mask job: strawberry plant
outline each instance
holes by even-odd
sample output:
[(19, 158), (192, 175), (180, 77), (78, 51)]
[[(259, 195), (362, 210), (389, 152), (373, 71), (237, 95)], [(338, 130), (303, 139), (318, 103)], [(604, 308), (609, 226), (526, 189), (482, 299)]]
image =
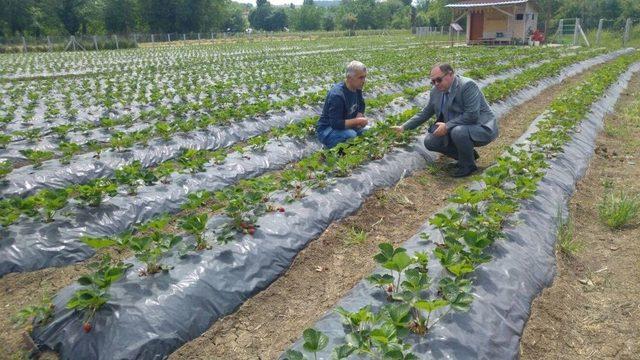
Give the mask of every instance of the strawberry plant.
[(201, 214), (199, 215), (194, 215), (186, 217), (181, 220), (179, 224), (181, 228), (185, 230), (194, 236), (196, 240), (196, 250), (199, 251), (206, 249), (208, 246), (207, 242), (203, 239), (203, 233), (205, 229), (208, 218), (208, 214)]
[(158, 231), (153, 231), (150, 235), (131, 237), (127, 244), (130, 249), (133, 250), (137, 259), (145, 263), (145, 268), (140, 271), (141, 276), (151, 275), (163, 271), (169, 271), (172, 267), (165, 265), (160, 262), (161, 258), (168, 252), (172, 250), (182, 239), (181, 237), (175, 235), (162, 233)]
[(35, 142), (37, 140), (41, 137), (41, 129), (39, 128), (32, 128), (23, 131), (19, 131), (15, 132), (16, 135), (20, 135), (31, 142)]
[(12, 322), (17, 326), (21, 326), (28, 324), (27, 332), (31, 332), (33, 326), (43, 326), (50, 322), (53, 318), (55, 309), (50, 296), (45, 296), (39, 305), (31, 305), (22, 309), (12, 318)]
[(62, 140), (66, 138), (69, 132), (74, 127), (70, 124), (64, 124), (66, 125), (61, 125), (55, 126), (50, 129), (54, 134), (58, 136), (58, 138)]
[(114, 264), (108, 255), (104, 255), (99, 262), (89, 264), (89, 268), (93, 270), (93, 273), (82, 276), (78, 279), (78, 283), (83, 287), (75, 292), (67, 304), (67, 308), (76, 310), (84, 313), (83, 328), (85, 332), (89, 332), (91, 329), (90, 321), (98, 310), (109, 300), (108, 290), (112, 283), (120, 279), (131, 265), (120, 262)]
[(42, 217), (45, 222), (52, 222), (56, 211), (61, 209), (67, 204), (68, 196), (68, 192), (63, 189), (59, 190), (45, 189), (38, 193), (37, 200), (40, 205), (42, 209)]
[(410, 308), (404, 304), (392, 304), (383, 306), (378, 312), (373, 312), (371, 306), (366, 306), (355, 312), (350, 312), (340, 307), (336, 309), (347, 329), (346, 343), (333, 349), (332, 358), (344, 359), (352, 354), (356, 354), (375, 359), (399, 359), (414, 360), (418, 358), (409, 351), (410, 345), (404, 344), (401, 338), (407, 335), (410, 324)]
[(81, 149), (80, 145), (74, 143), (68, 142), (61, 142), (58, 147), (61, 152), (62, 152), (62, 156), (60, 160), (62, 164), (68, 164), (73, 155), (78, 154), (81, 150)]
[(40, 167), (44, 161), (51, 159), (54, 155), (54, 153), (50, 151), (43, 151), (37, 150), (28, 149), (19, 151), (23, 155), (32, 163), (34, 168)]
[(11, 141), (12, 137), (9, 135), (4, 134), (0, 134), (0, 149), (4, 149), (9, 142)]
[[(315, 359), (317, 359), (317, 352), (322, 350), (327, 347), (328, 341), (328, 337), (324, 334), (314, 329), (306, 329), (303, 333), (303, 338), (304, 340), (303, 347), (305, 351), (313, 353)], [(301, 360), (305, 359), (303, 354), (297, 351), (293, 350), (289, 350), (285, 355), (285, 359), (292, 360)]]
[(117, 185), (114, 183), (106, 179), (91, 180), (88, 184), (82, 185), (77, 185), (73, 191), (75, 198), (88, 205), (94, 207), (99, 207), (106, 195), (113, 196), (117, 195)]
[(0, 183), (1, 183), (3, 178), (12, 171), (13, 167), (10, 161), (6, 160), (0, 160)]
[(89, 150), (96, 153), (97, 154), (93, 156), (96, 158), (100, 158), (101, 150), (102, 152), (103, 146), (97, 140), (93, 139), (91, 139), (85, 144)]
[(0, 225), (4, 226), (4, 227), (8, 226), (12, 224), (19, 218), (21, 213), (19, 209), (14, 206), (9, 200), (0, 200)]
[(164, 141), (168, 141), (170, 140), (173, 133), (171, 126), (171, 125), (165, 122), (159, 122), (155, 124), (155, 133), (161, 137)]
[(178, 164), (172, 161), (167, 161), (160, 164), (153, 169), (153, 174), (158, 178), (160, 182), (166, 184), (170, 183), (170, 175), (178, 170)]
[(209, 160), (206, 155), (206, 151), (204, 151), (193, 149), (185, 149), (181, 155), (179, 156), (178, 161), (184, 168), (189, 169), (193, 173), (201, 172), (205, 171), (205, 166)]
[(135, 195), (138, 186), (143, 184), (147, 185), (151, 185), (157, 181), (157, 177), (150, 170), (143, 168), (141, 162), (136, 160), (132, 164), (126, 165), (115, 171), (115, 178), (118, 183), (126, 186), (130, 195)]
[(119, 151), (123, 151), (129, 148), (135, 143), (135, 138), (123, 132), (117, 132), (113, 134), (110, 140), (110, 145), (112, 149)]

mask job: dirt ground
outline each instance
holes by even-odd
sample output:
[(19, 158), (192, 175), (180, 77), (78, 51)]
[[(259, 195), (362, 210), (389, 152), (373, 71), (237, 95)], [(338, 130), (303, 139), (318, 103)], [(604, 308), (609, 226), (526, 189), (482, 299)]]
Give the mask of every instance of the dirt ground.
[[(298, 255), (288, 272), (268, 288), (248, 301), (234, 313), (218, 321), (202, 336), (186, 344), (171, 355), (172, 359), (268, 359), (277, 357), (279, 353), (300, 336), (302, 331), (328, 310), (357, 282), (372, 271), (375, 265), (372, 259), (380, 242), (399, 243), (409, 238), (430, 215), (445, 204), (449, 193), (459, 184), (468, 180), (452, 180), (443, 168), (448, 161), (440, 161), (432, 167), (405, 179), (393, 188), (377, 191), (355, 215), (333, 225)], [(10, 318), (26, 306), (39, 304), (45, 295), (51, 295), (74, 282), (79, 276), (87, 272), (87, 261), (64, 267), (40, 270), (35, 272), (10, 274), (0, 278), (0, 359), (20, 359), (26, 356), (24, 335), (25, 327), (14, 327)], [(495, 157), (523, 133), (533, 119), (565, 88), (581, 80), (583, 76), (577, 76), (547, 90), (537, 97), (517, 108), (501, 120), (501, 135), (494, 143), (479, 149), (481, 169), (491, 165)], [(55, 358), (55, 355), (47, 354), (46, 358)]]
[[(441, 159), (435, 166), (406, 178), (394, 187), (377, 191), (356, 214), (330, 226), (320, 237), (312, 242), (297, 256), (289, 270), (269, 287), (246, 302), (234, 313), (216, 322), (207, 332), (175, 351), (169, 358), (174, 360), (197, 359), (274, 359), (288, 346), (300, 337), (304, 329), (310, 327), (359, 281), (372, 272), (376, 265), (372, 257), (378, 252), (378, 243), (387, 242), (399, 244), (415, 234), (427, 218), (446, 204), (448, 196), (455, 187), (469, 180), (459, 180), (450, 178), (444, 169), (448, 161)], [(478, 149), (481, 156), (479, 165), (482, 170), (492, 164), (495, 158), (527, 129), (530, 124), (564, 88), (574, 85), (583, 77), (578, 76), (548, 90), (537, 97), (514, 109), (500, 121), (500, 137), (491, 145)], [(366, 232), (366, 238), (355, 236), (359, 232)]]
[(616, 113), (605, 120), (605, 132), (599, 136), (595, 155), (585, 176), (578, 184), (577, 191), (570, 203), (570, 213), (574, 230), (574, 240), (581, 244), (581, 250), (571, 256), (557, 250), (558, 268), (554, 283), (535, 301), (521, 341), (521, 359), (640, 359), (640, 227), (638, 218), (629, 226), (618, 231), (611, 230), (600, 221), (597, 208), (607, 190), (605, 186), (635, 194), (640, 193), (640, 113), (640, 77), (636, 76), (626, 93), (618, 103)]

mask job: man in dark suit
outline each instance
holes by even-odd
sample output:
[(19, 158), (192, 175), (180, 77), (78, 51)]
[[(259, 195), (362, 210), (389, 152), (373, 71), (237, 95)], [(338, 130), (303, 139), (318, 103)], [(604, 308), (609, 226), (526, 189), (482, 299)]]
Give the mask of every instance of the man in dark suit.
[(399, 132), (415, 128), (422, 124), (436, 114), (436, 122), (430, 126), (424, 141), (425, 147), (429, 150), (441, 153), (458, 160), (453, 177), (466, 177), (478, 169), (474, 162), (479, 156), (474, 147), (484, 146), (498, 137), (498, 127), (497, 120), (477, 84), (471, 79), (455, 74), (453, 68), (448, 64), (438, 64), (431, 69), (430, 77), (433, 87), (430, 92), (429, 103), (425, 108), (402, 125), (394, 129)]

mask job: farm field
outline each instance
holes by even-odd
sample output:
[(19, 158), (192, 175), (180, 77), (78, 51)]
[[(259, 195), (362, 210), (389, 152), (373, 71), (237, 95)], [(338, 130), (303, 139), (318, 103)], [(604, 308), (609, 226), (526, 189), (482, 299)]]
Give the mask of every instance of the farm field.
[[(487, 311), (481, 298), (491, 266), (499, 266), (511, 250), (500, 248), (518, 228), (508, 219), (539, 194), (537, 187), (581, 120), (607, 113), (638, 68), (639, 55), (632, 49), (548, 47), (500, 47), (432, 46), (415, 36), (397, 35), (308, 40), (264, 41), (78, 53), (0, 55), (0, 321), (0, 352), (19, 359), (38, 347), (51, 357), (72, 358), (277, 358), (292, 345), (300, 351), (302, 332), (316, 325), (331, 335), (324, 359), (334, 350), (347, 354), (426, 354), (423, 342), (403, 337), (411, 330), (433, 340), (466, 319)], [(424, 129), (398, 135), (390, 127), (402, 123), (428, 102), (429, 67), (445, 60), (460, 72), (477, 80), (501, 122), (500, 140), (480, 150), (483, 175), (475, 179), (491, 186), (484, 190), (472, 187), (472, 180), (450, 180), (446, 162), (423, 149), (420, 139)], [(375, 121), (365, 135), (331, 150), (323, 149), (313, 131), (328, 87), (342, 79), (345, 64), (354, 58), (367, 64), (366, 115)], [(399, 304), (370, 303), (388, 315), (370, 314), (371, 329), (353, 327), (352, 337), (370, 336), (370, 329), (384, 331), (384, 342), (340, 343), (339, 321), (328, 326), (332, 308), (346, 300), (365, 277), (387, 291)], [(376, 264), (404, 274), (405, 283), (376, 270)], [(460, 348), (437, 341), (435, 347), (444, 353), (459, 354)], [(406, 253), (397, 247), (413, 238), (419, 239)], [(426, 236), (428, 223), (446, 237)], [(371, 284), (366, 290), (379, 302), (379, 288)], [(343, 316), (354, 321), (356, 309), (340, 310)], [(525, 134), (533, 145), (512, 146)], [(528, 306), (542, 288), (527, 291)], [(444, 316), (436, 325), (428, 321), (432, 313)], [(458, 212), (441, 210), (453, 202)], [(392, 327), (385, 321), (400, 315)], [(508, 294), (495, 292), (496, 300)]]

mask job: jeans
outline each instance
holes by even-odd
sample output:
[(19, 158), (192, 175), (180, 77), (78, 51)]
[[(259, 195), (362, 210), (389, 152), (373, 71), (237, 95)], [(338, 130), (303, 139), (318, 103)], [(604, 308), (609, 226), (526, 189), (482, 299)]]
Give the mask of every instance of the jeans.
[(317, 137), (320, 142), (327, 148), (333, 148), (338, 144), (360, 135), (365, 131), (359, 128), (357, 129), (352, 129), (338, 130), (330, 127), (322, 130), (318, 132)]

